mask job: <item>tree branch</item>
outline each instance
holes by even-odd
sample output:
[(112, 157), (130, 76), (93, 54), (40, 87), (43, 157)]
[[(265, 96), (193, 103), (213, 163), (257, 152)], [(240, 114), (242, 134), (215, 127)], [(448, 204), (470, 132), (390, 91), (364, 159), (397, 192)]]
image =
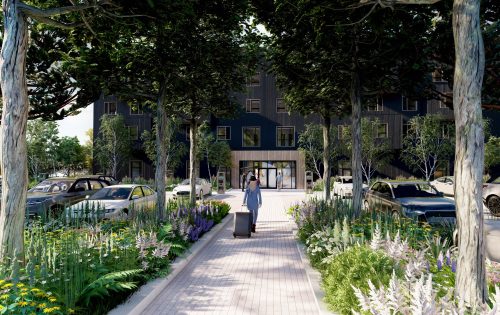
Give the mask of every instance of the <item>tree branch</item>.
[(22, 2), (18, 2), (17, 6), (26, 15), (36, 19), (43, 18), (49, 18), (54, 16), (63, 15), (74, 12), (78, 12), (97, 7), (97, 4), (82, 4), (70, 6), (61, 7), (48, 9), (41, 9), (27, 4)]
[(84, 25), (83, 23), (65, 23), (57, 21), (53, 19), (47, 17), (43, 17), (39, 16), (40, 17), (35, 17), (33, 18), (39, 22), (42, 22), (48, 25), (63, 29), (68, 29), (68, 30)]

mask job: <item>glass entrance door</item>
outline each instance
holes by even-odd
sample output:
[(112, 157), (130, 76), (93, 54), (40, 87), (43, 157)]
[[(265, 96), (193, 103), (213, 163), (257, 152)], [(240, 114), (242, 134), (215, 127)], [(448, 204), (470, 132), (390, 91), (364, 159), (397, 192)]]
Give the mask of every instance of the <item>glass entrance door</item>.
[(258, 171), (258, 176), (260, 183), (260, 187), (263, 188), (277, 188), (277, 183), (276, 179), (277, 173), (277, 169), (275, 168), (259, 168)]

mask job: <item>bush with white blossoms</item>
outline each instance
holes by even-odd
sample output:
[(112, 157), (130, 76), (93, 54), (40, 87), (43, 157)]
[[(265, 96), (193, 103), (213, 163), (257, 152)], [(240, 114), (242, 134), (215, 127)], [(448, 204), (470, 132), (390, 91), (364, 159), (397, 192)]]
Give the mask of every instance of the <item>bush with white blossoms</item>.
[[(489, 298), (493, 306), (485, 305), (480, 309), (471, 310), (464, 305), (461, 301), (457, 301), (453, 298), (453, 289), (447, 295), (439, 299), (436, 291), (433, 287), (432, 274), (424, 275), (418, 278), (401, 280), (397, 278), (394, 271), (388, 287), (381, 286), (377, 289), (370, 279), (368, 283), (370, 289), (367, 295), (357, 288), (353, 287), (355, 294), (359, 301), (359, 305), (363, 314), (386, 315), (394, 315), (398, 314), (407, 315), (429, 315), (442, 314), (463, 315), (467, 314), (488, 315), (496, 315), (500, 310), (500, 288), (496, 285), (495, 293)], [(361, 314), (359, 313), (353, 310), (353, 314)]]
[(150, 269), (157, 270), (169, 263), (168, 256), (170, 249), (172, 245), (158, 240), (156, 233), (152, 232), (146, 233), (141, 231), (136, 238), (136, 247), (139, 251), (139, 259), (141, 262), (142, 269), (146, 270)]

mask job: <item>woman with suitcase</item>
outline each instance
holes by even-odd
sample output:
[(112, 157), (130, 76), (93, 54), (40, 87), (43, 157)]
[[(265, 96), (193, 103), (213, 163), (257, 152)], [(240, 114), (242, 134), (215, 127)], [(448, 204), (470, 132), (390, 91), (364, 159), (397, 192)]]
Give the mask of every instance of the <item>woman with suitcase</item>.
[(251, 231), (255, 233), (256, 227), (256, 223), (258, 214), (258, 210), (262, 205), (262, 199), (260, 189), (255, 176), (252, 175), (250, 178), (250, 181), (245, 191), (243, 203), (244, 205), (245, 203), (248, 209), (252, 214), (253, 219), (252, 224)]

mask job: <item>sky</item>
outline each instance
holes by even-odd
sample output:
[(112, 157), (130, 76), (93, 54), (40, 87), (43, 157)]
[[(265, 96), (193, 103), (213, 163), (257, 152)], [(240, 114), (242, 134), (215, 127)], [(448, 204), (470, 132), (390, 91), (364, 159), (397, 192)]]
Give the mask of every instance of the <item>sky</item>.
[(68, 136), (72, 137), (77, 136), (80, 142), (80, 144), (84, 144), (89, 138), (84, 134), (88, 129), (93, 128), (93, 104), (90, 104), (89, 106), (81, 110), (80, 114), (73, 116), (69, 116), (60, 121), (57, 122), (59, 127), (59, 137)]

